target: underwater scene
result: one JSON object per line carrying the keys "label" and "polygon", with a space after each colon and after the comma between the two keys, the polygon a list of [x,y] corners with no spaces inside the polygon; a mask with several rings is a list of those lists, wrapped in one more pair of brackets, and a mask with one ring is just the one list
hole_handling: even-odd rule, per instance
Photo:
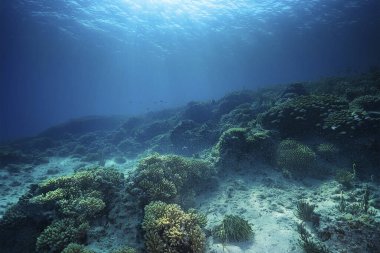
{"label": "underwater scene", "polygon": [[16,0],[0,0],[0,253],[355,253],[380,253],[380,0]]}

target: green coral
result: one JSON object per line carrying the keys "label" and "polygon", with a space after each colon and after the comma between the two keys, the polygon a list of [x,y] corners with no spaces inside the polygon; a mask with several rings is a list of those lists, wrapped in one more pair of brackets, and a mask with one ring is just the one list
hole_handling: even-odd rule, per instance
{"label": "green coral", "polygon": [[62,219],[54,222],[50,225],[41,233],[37,239],[36,246],[36,250],[39,252],[61,252],[65,247],[71,243],[76,242],[80,242],[84,240],[86,232],[90,225],[86,222],[81,222],[77,220],[70,218]]}
{"label": "green coral", "polygon": [[168,204],[158,201],[156,202],[152,202],[145,207],[145,214],[142,226],[145,233],[145,241],[146,251],[149,253],[168,252],[177,253],[200,253],[205,252],[205,247],[206,239],[202,229],[204,225],[204,217],[199,215],[192,211],[186,213],[177,204]]}
{"label": "green coral", "polygon": [[98,167],[82,170],[71,175],[55,178],[49,179],[39,184],[40,190],[46,192],[61,188],[65,189],[74,187],[82,189],[94,189],[101,188],[104,190],[112,189],[114,185],[119,185],[123,177],[121,173],[117,172],[115,169]]}
{"label": "green coral", "polygon": [[308,174],[313,167],[316,160],[316,156],[315,152],[305,145],[295,140],[288,139],[280,142],[277,151],[277,163],[280,168],[290,173],[295,176],[299,176]]}
{"label": "green coral", "polygon": [[318,155],[327,161],[331,161],[329,162],[336,160],[336,158],[339,152],[339,150],[334,144],[328,143],[322,143],[318,145],[316,151]]}
{"label": "green coral", "polygon": [[261,115],[261,121],[264,127],[271,129],[276,129],[280,131],[283,136],[292,136],[306,134],[310,134],[310,132],[320,132],[323,126],[323,121],[331,112],[343,110],[348,108],[348,103],[339,97],[327,94],[309,95],[299,96],[293,99],[289,99],[271,108],[266,112]]}
{"label": "green coral", "polygon": [[137,253],[136,249],[132,248],[128,246],[123,246],[125,247],[122,247],[116,250],[112,251],[112,253]]}
{"label": "green coral", "polygon": [[236,163],[248,158],[252,158],[259,159],[266,161],[271,161],[273,157],[274,151],[274,142],[271,135],[270,131],[261,129],[249,128],[230,128],[224,132],[220,137],[218,142],[215,146],[213,150],[214,156],[216,156],[219,164],[223,167],[227,167],[236,165]]}
{"label": "green coral", "polygon": [[250,103],[246,103],[239,106],[238,107],[227,114],[223,115],[220,120],[220,124],[223,131],[227,130],[230,128],[236,127],[238,128],[243,127],[247,127],[249,122],[254,119],[255,115]]}
{"label": "green coral", "polygon": [[182,120],[170,131],[169,136],[170,141],[173,145],[175,149],[178,153],[190,155],[203,150],[209,147],[214,144],[217,140],[218,134],[217,130],[213,128],[213,125],[207,122],[202,124],[195,122],[191,120]]}
{"label": "green coral", "polygon": [[357,175],[356,174],[356,164],[354,163],[352,167],[352,171],[344,170],[339,170],[336,172],[335,179],[338,183],[342,184],[343,186],[347,188],[351,188],[352,187]]}
{"label": "green coral", "polygon": [[223,161],[228,160],[225,158],[234,158],[237,160],[241,160],[249,152],[250,146],[248,140],[247,142],[247,137],[248,129],[244,128],[231,128],[223,132],[215,148],[219,158]]}
{"label": "green coral", "polygon": [[342,110],[330,113],[324,120],[322,128],[325,133],[330,136],[336,139],[348,139],[345,137],[351,137],[364,136],[370,133],[378,133],[380,125],[380,114],[377,112],[368,112],[361,110]]}
{"label": "green coral", "polygon": [[123,175],[115,169],[97,168],[83,170],[68,176],[64,176],[47,180],[39,184],[34,192],[34,196],[30,198],[29,203],[32,205],[41,207],[44,211],[55,211],[56,215],[55,220],[41,233],[37,239],[36,247],[39,252],[59,252],[70,243],[82,241],[85,237],[89,222],[98,215],[104,212],[112,197],[118,189],[117,187],[122,183]]}
{"label": "green coral", "polygon": [[254,234],[251,225],[244,219],[236,215],[226,215],[221,223],[222,224],[217,225],[213,230],[213,235],[215,236],[224,243],[231,242],[241,242],[248,241],[252,238]]}
{"label": "green coral", "polygon": [[37,195],[32,198],[31,201],[37,204],[55,206],[60,214],[69,217],[73,217],[90,218],[100,213],[106,206],[106,200],[112,195],[115,186],[120,185],[123,178],[122,174],[112,169],[98,168],[96,169],[89,169],[77,172],[72,175],[55,178],[44,181],[38,185]]}
{"label": "green coral", "polygon": [[[74,216],[80,214],[80,216],[85,217],[92,217],[100,213],[105,209],[106,205],[104,201],[100,198],[96,197],[91,197],[91,194],[89,194],[85,197],[80,197],[73,200],[68,199],[64,199],[59,202],[59,206],[61,207],[61,212],[65,215],[70,216]],[[98,194],[95,191],[94,194]]]}
{"label": "green coral", "polygon": [[84,246],[76,243],[71,243],[60,253],[94,253],[94,251],[88,249]]}
{"label": "green coral", "polygon": [[355,99],[350,103],[350,107],[351,107],[354,109],[368,111],[380,111],[380,96],[368,95],[364,95],[366,96],[361,96]]}
{"label": "green coral", "polygon": [[199,190],[199,187],[206,183],[209,178],[214,172],[213,168],[209,162],[203,160],[186,158],[175,155],[164,155],[154,154],[145,158],[140,161],[135,175],[133,179],[133,185],[141,194],[141,199],[145,202],[158,200],[165,201],[174,201],[183,196],[191,190]]}

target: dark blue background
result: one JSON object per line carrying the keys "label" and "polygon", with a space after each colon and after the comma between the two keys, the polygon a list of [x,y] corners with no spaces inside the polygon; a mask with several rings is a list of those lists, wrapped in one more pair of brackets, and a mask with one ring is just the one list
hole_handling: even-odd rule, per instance
{"label": "dark blue background", "polygon": [[[262,33],[251,34],[243,42],[244,29],[240,35],[214,32],[210,29],[195,39],[170,34],[166,37],[152,39],[165,46],[165,40],[171,43],[176,42],[175,46],[166,48],[170,53],[164,55],[149,43],[147,36],[137,39],[131,35],[123,40],[138,40],[136,47],[127,46],[115,38],[119,36],[118,31],[107,31],[108,35],[80,27],[69,20],[58,22],[54,19],[36,17],[29,14],[28,5],[17,5],[8,0],[0,2],[0,132],[0,141],[34,134],[50,126],[72,118],[86,115],[135,114],[184,104],[191,100],[201,100],[217,98],[232,90],[305,80],[312,80],[331,75],[343,75],[361,72],[380,64],[380,5],[378,0],[362,1],[363,5],[345,10],[340,9],[344,1],[329,1],[331,5],[314,9],[314,13],[308,14],[301,12],[295,18],[285,15],[272,17],[260,28],[270,30],[273,35]],[[318,12],[324,13],[327,8],[334,8],[341,11],[339,18],[330,15],[325,22],[314,22],[312,27],[301,31],[297,28]],[[71,28],[68,33],[62,26]]]}

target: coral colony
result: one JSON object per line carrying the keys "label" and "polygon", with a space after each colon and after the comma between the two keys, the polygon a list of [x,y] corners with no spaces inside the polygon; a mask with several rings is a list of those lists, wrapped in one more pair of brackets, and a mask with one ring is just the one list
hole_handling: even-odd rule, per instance
{"label": "coral colony", "polygon": [[[75,120],[49,129],[37,136],[5,144],[0,148],[1,177],[10,181],[10,185],[0,185],[3,195],[10,195],[13,188],[18,200],[1,207],[0,234],[1,253],[37,252],[42,253],[86,253],[97,252],[130,253],[145,252],[152,253],[165,252],[178,253],[227,252],[235,247],[264,250],[264,244],[282,237],[283,248],[312,253],[343,252],[380,252],[380,196],[379,185],[380,169],[380,72],[373,72],[354,77],[325,79],[317,82],[289,84],[255,91],[245,91],[229,94],[217,101],[191,102],[184,107],[122,119],[92,117]],[[66,165],[53,164],[54,160],[67,161]]]}

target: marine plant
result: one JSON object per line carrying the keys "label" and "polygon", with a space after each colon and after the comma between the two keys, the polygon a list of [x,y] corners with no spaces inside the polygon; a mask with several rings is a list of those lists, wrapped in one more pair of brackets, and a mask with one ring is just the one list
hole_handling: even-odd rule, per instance
{"label": "marine plant", "polygon": [[155,201],[146,206],[145,207],[145,213],[142,225],[145,235],[145,244],[146,252],[151,253],[167,252],[180,253],[201,253],[205,251],[206,237],[202,229],[205,225],[204,220],[205,222],[204,216],[199,215],[192,211],[190,212],[185,212],[176,204],[169,204],[159,201]]}
{"label": "marine plant", "polygon": [[370,192],[368,188],[368,186],[366,186],[362,199],[362,208],[364,213],[367,213],[370,206],[369,203]]}
{"label": "marine plant", "polygon": [[361,197],[359,198],[351,198],[349,203],[346,201],[343,195],[343,190],[341,193],[339,202],[337,205],[337,209],[342,213],[348,213],[355,216],[351,218],[362,220],[372,220],[371,216],[375,216],[377,212],[375,208],[371,207],[371,203],[370,199],[371,197],[371,193],[370,189],[367,185],[364,189],[364,190]]}
{"label": "marine plant", "polygon": [[313,222],[314,225],[318,225],[319,223],[319,217],[314,211],[314,210],[316,206],[306,201],[301,199],[297,203],[295,214],[295,216],[303,221],[306,221]]}
{"label": "marine plant", "polygon": [[337,204],[337,209],[341,212],[343,213],[344,212],[347,210],[347,203],[344,197],[343,192],[344,191],[341,191],[338,206]]}
{"label": "marine plant", "polygon": [[88,249],[83,245],[75,243],[71,243],[60,253],[93,253],[95,252],[89,249]]}
{"label": "marine plant", "polygon": [[136,173],[132,179],[132,188],[133,192],[138,192],[140,200],[144,203],[147,203],[158,200],[163,201],[178,201],[180,197],[186,194],[192,190],[199,191],[206,183],[215,171],[209,162],[198,159],[192,159],[174,155],[160,155],[156,153],[140,160],[137,168]]}
{"label": "marine plant", "polygon": [[289,139],[281,141],[277,149],[277,163],[280,168],[289,172],[294,176],[301,176],[306,175],[311,173],[316,160],[316,155],[314,151],[307,146],[295,140]]}
{"label": "marine plant", "polygon": [[213,235],[217,238],[224,243],[233,242],[242,242],[251,240],[254,234],[252,227],[248,222],[248,221],[236,215],[226,215],[223,219],[223,221],[213,229]]}
{"label": "marine plant", "polygon": [[325,245],[324,245],[320,242],[314,239],[313,238],[311,234],[309,233],[305,227],[304,223],[299,223],[301,224],[297,224],[297,230],[299,234],[298,244],[301,249],[306,253],[330,253],[330,252]]}

